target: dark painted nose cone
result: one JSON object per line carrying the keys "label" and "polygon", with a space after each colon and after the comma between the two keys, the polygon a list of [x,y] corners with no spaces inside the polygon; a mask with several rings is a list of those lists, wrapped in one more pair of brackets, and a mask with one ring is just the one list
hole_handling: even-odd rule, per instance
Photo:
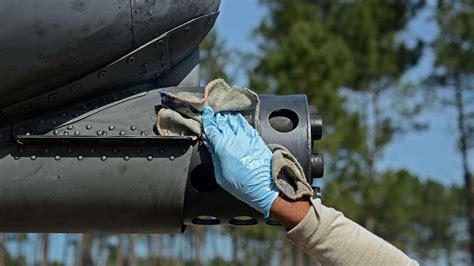
{"label": "dark painted nose cone", "polygon": [[314,178],[319,178],[323,177],[324,173],[324,158],[322,153],[313,153],[311,157],[311,176]]}

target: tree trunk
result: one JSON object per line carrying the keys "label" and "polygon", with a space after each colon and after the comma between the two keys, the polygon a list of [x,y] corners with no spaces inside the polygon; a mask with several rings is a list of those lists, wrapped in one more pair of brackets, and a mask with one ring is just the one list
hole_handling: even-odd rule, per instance
{"label": "tree trunk", "polygon": [[290,248],[291,250],[290,244],[287,239],[283,239],[282,244],[282,249],[280,255],[280,261],[279,265],[285,266],[289,266],[291,264],[289,259],[291,255]]}
{"label": "tree trunk", "polygon": [[17,253],[16,264],[14,265],[21,266],[26,265],[25,246],[25,242],[28,238],[28,234],[26,233],[18,233],[17,235],[16,233],[17,248],[18,248]]}
{"label": "tree trunk", "polygon": [[194,235],[195,243],[194,241],[195,253],[195,261],[194,265],[197,266],[201,266],[202,264],[202,252],[204,243],[204,239],[206,230],[205,227],[194,226]]}
{"label": "tree trunk", "polygon": [[48,262],[49,244],[49,235],[47,234],[41,234],[41,266],[48,266]]}
{"label": "tree trunk", "polygon": [[[367,113],[372,113],[365,116],[366,124],[368,125],[369,133],[367,137],[368,157],[366,158],[367,162],[367,179],[364,185],[363,195],[364,199],[364,205],[368,212],[365,218],[364,226],[368,231],[374,232],[376,224],[376,220],[373,215],[373,201],[372,196],[369,191],[376,179],[376,162],[380,146],[378,141],[381,137],[382,132],[381,117],[381,110],[379,105],[381,89],[377,86],[370,89],[369,101]],[[372,126],[370,119],[374,120]]]}
{"label": "tree trunk", "polygon": [[455,104],[457,112],[458,119],[459,141],[459,147],[461,155],[465,187],[466,197],[467,210],[469,237],[469,252],[471,259],[471,265],[474,265],[474,196],[472,186],[472,175],[469,168],[468,147],[468,136],[466,128],[464,101],[463,90],[460,83],[460,78],[457,74],[455,77]]}
{"label": "tree trunk", "polygon": [[130,234],[128,238],[129,239],[128,244],[128,266],[137,266],[137,259],[135,251],[135,247],[137,236],[136,234]]}
{"label": "tree trunk", "polygon": [[123,266],[123,246],[122,235],[118,235],[118,241],[116,253],[116,261],[115,259],[116,266]]}
{"label": "tree trunk", "polygon": [[83,234],[81,246],[81,265],[84,266],[92,266],[93,264],[91,252],[92,246],[92,240],[93,242],[92,234]]}
{"label": "tree trunk", "polygon": [[232,266],[239,266],[239,260],[238,256],[240,247],[239,248],[240,235],[240,231],[235,227],[230,227],[231,236],[232,240]]}
{"label": "tree trunk", "polygon": [[2,233],[0,233],[0,265],[6,265],[6,252],[4,243],[5,235]]}
{"label": "tree trunk", "polygon": [[304,264],[304,256],[301,248],[295,245],[293,245],[294,263],[293,265],[296,266],[303,266]]}

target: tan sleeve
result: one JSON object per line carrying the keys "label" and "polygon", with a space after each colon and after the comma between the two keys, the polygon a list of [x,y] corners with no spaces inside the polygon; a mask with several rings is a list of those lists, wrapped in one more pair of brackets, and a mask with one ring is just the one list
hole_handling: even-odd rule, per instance
{"label": "tan sleeve", "polygon": [[312,207],[308,212],[303,220],[295,227],[286,234],[289,240],[302,247],[307,254],[316,258],[324,265],[418,265],[418,263],[410,258],[401,251],[356,223],[347,218],[340,212],[322,205],[320,199],[312,199]]}

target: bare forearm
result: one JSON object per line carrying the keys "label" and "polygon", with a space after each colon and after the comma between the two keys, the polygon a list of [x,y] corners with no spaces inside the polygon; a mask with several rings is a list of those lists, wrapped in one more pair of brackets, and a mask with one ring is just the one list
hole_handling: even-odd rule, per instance
{"label": "bare forearm", "polygon": [[304,198],[297,200],[290,200],[284,197],[280,196],[273,202],[270,212],[270,216],[280,222],[285,226],[287,230],[290,230],[296,226],[304,218],[311,206],[309,199]]}

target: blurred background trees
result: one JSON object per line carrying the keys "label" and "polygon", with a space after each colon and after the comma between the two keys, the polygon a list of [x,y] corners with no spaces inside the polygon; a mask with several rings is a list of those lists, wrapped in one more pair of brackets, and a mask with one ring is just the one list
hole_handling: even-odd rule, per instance
{"label": "blurred background trees", "polygon": [[[323,202],[344,212],[349,217],[410,254],[424,264],[474,264],[474,196],[469,154],[474,145],[474,0],[441,1],[406,0],[402,1],[380,0],[349,1],[341,0],[259,0],[268,12],[254,32],[259,49],[251,55],[242,51],[230,50],[217,31],[211,32],[201,46],[203,84],[212,79],[222,77],[231,83],[241,80],[236,73],[243,73],[249,87],[259,92],[283,94],[305,93],[312,104],[317,105],[325,123],[324,140],[317,143],[315,149],[326,154],[326,176],[319,183],[323,188]],[[0,265],[239,265],[312,265],[316,263],[284,239],[285,233],[282,228],[265,226],[237,227],[224,226],[213,227],[190,226],[183,235],[104,235],[94,234],[53,236],[45,234],[0,234]],[[418,114],[429,108],[452,109],[458,114],[456,124],[459,154],[461,158],[464,186],[447,185],[428,179],[422,179],[406,169],[387,169],[380,166],[384,160],[384,151],[398,136],[414,131],[425,130],[432,121],[423,121]],[[414,38],[409,43],[406,39],[409,24],[421,11],[433,8],[432,18],[438,26],[440,32],[432,43]],[[424,49],[432,49],[436,55],[434,71],[423,83],[414,83],[405,77],[407,71],[418,63]],[[63,253],[59,262],[48,258],[59,246]],[[436,103],[430,104],[426,95],[435,95]]]}

